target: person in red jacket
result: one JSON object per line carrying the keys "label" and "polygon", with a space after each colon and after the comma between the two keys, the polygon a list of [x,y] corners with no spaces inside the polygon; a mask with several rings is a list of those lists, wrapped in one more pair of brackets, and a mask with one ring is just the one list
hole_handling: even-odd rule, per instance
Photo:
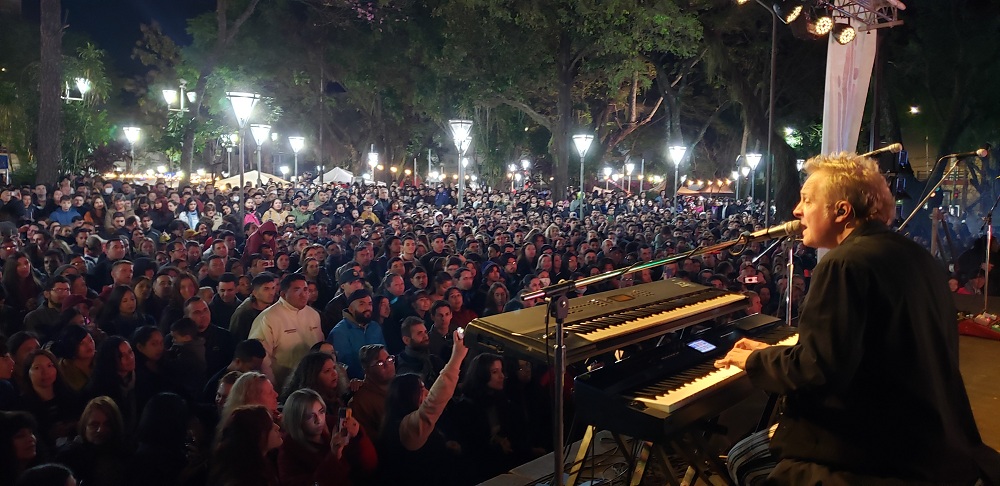
{"label": "person in red jacket", "polygon": [[286,401],[284,408],[284,424],[286,432],[283,443],[278,451],[278,474],[281,486],[345,486],[370,483],[378,463],[375,447],[357,421],[349,416],[339,424],[327,424],[326,403],[315,390],[304,388],[292,393]]}

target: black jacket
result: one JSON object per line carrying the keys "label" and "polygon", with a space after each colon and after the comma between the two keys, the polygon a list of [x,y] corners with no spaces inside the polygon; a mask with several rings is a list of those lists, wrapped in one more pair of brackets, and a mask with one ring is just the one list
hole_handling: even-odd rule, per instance
{"label": "black jacket", "polygon": [[781,458],[792,458],[858,474],[913,480],[952,482],[973,481],[981,475],[976,465],[1000,467],[996,453],[982,444],[959,370],[956,316],[943,269],[925,249],[876,222],[856,228],[842,244],[828,253],[818,264],[800,317],[798,345],[790,347],[772,347],[752,353],[747,362],[747,373],[757,387],[786,396],[786,411],[771,442]]}

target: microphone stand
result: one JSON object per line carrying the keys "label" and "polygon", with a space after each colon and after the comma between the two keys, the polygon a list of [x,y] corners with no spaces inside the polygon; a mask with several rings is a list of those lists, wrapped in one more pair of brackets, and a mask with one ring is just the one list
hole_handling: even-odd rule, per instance
{"label": "microphone stand", "polygon": [[545,318],[554,317],[556,321],[555,332],[547,334],[547,338],[554,337],[554,401],[553,405],[554,415],[553,439],[554,473],[552,486],[563,486],[563,474],[565,469],[564,432],[564,395],[566,367],[566,355],[564,321],[568,313],[568,301],[566,294],[570,291],[583,286],[587,286],[617,277],[650,268],[676,262],[689,257],[725,250],[743,244],[735,254],[741,254],[750,242],[749,233],[743,233],[738,238],[706,247],[699,247],[685,253],[648,262],[639,262],[623,269],[616,269],[604,273],[575,280],[565,281],[523,295],[522,300],[548,298],[548,312]]}
{"label": "microphone stand", "polygon": [[987,238],[985,248],[985,266],[984,270],[985,274],[984,295],[984,306],[982,314],[977,317],[976,321],[982,320],[984,325],[988,325],[996,320],[996,317],[988,313],[989,289],[990,265],[991,249],[993,238],[993,233],[992,218],[995,210],[1000,202],[1000,194],[984,218],[984,226],[987,231]]}

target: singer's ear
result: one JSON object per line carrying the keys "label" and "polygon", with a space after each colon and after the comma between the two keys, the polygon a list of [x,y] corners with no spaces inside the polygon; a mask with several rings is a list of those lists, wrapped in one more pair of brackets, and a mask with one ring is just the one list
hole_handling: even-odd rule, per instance
{"label": "singer's ear", "polygon": [[850,204],[846,201],[842,200],[834,203],[836,216],[839,218],[847,215],[851,212],[851,208]]}

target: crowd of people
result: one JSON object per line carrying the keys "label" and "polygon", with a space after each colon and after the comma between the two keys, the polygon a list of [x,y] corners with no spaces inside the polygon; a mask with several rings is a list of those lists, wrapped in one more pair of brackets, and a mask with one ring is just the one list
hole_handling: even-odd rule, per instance
{"label": "crowd of people", "polygon": [[[208,185],[175,187],[82,177],[63,177],[57,185],[5,189],[0,192],[0,411],[0,484],[41,484],[37,478],[69,474],[88,485],[164,485],[463,484],[479,482],[550,451],[552,371],[543,364],[471,350],[456,331],[474,319],[538,304],[522,296],[547,285],[686,252],[762,228],[762,206],[747,200],[684,198],[677,204],[663,192],[600,191],[557,202],[544,190],[467,191],[464,208],[458,209],[452,187],[317,184],[250,189],[242,202],[239,190]],[[747,311],[796,316],[817,258],[812,250],[790,242],[771,248],[757,241],[740,254],[704,254],[578,289],[576,297],[672,277],[747,294]],[[788,286],[788,258],[795,271]]]}

